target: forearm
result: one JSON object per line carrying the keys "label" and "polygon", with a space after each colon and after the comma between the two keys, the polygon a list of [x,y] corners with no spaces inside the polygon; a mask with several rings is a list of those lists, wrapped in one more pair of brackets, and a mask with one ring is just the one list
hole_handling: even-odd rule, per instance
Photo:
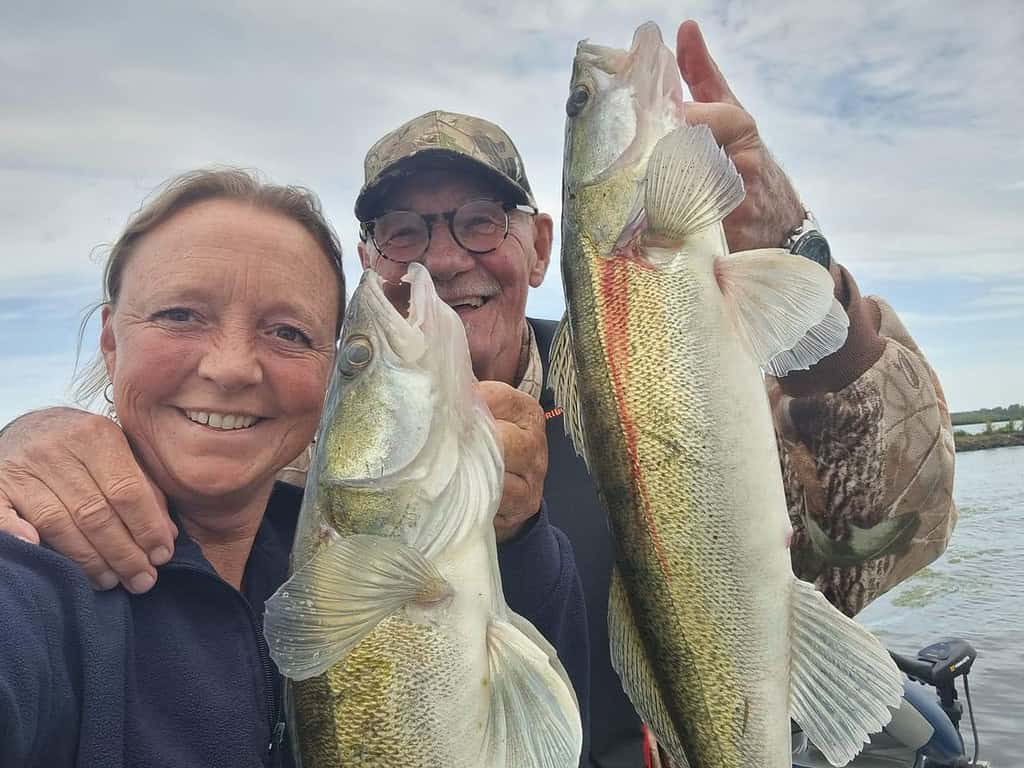
{"label": "forearm", "polygon": [[528,521],[518,536],[498,545],[499,563],[506,601],[512,609],[529,619],[557,649],[572,631],[572,622],[585,617],[565,616],[565,609],[576,597],[583,598],[571,545],[563,533],[549,522],[546,508],[542,507],[540,512]]}
{"label": "forearm", "polygon": [[953,441],[944,395],[933,371],[889,306],[877,299],[862,298],[850,274],[837,268],[837,295],[847,308],[851,321],[850,336],[844,348],[812,369],[768,382],[794,535],[792,549],[794,569],[799,577],[815,582],[832,602],[850,615],[943,553],[957,516],[952,499]]}

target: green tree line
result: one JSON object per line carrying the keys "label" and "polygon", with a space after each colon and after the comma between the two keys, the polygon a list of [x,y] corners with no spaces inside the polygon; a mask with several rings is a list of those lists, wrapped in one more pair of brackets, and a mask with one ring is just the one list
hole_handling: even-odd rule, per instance
{"label": "green tree line", "polygon": [[1018,402],[1005,407],[999,407],[951,413],[952,426],[1005,421],[1012,419],[1024,419],[1024,407]]}

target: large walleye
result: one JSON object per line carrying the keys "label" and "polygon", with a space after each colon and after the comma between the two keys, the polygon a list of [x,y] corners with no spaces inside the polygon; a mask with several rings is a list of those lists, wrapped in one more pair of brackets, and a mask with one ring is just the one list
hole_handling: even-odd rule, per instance
{"label": "large walleye", "polygon": [[464,328],[457,314],[437,298],[427,269],[413,263],[405,279],[411,291],[407,320],[386,299],[379,275],[367,270],[350,302],[293,548],[291,577],[267,603],[265,626],[271,656],[288,679],[289,721],[297,759],[304,768],[345,766],[495,768],[576,768],[582,739],[579,714],[572,687],[552,648],[528,621],[510,611],[503,599],[492,522],[502,492],[503,464],[490,413],[476,394]]}
{"label": "large walleye", "polygon": [[787,548],[791,532],[762,369],[774,374],[808,366],[842,346],[848,323],[826,269],[776,248],[729,255],[721,222],[743,199],[743,182],[706,127],[685,125],[677,65],[653,23],[638,28],[629,52],[580,42],[569,94],[563,191],[562,268],[568,315],[553,346],[552,376],[569,432],[588,463],[608,512],[618,546],[608,611],[613,661],[636,708],[677,764],[703,768],[790,766],[790,715],[837,766],[853,758],[869,735],[887,722],[902,693],[901,676],[880,643],[793,575]]}

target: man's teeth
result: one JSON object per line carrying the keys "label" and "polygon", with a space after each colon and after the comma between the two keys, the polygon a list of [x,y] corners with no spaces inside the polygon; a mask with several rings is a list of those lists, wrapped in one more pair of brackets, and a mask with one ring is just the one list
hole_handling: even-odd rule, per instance
{"label": "man's teeth", "polygon": [[242,429],[250,427],[259,419],[253,416],[195,411],[185,411],[186,416],[192,421],[217,429],[228,430]]}
{"label": "man's teeth", "polygon": [[449,301],[449,305],[453,307],[453,308],[463,306],[469,306],[473,308],[478,308],[484,304],[485,300],[483,297],[476,297],[462,298]]}

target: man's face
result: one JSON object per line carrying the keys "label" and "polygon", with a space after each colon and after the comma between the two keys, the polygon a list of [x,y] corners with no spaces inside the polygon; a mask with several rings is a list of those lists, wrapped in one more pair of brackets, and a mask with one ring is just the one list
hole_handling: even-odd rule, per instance
{"label": "man's face", "polygon": [[[439,296],[459,313],[465,326],[475,375],[481,380],[499,380],[514,385],[525,331],[525,309],[528,290],[542,283],[550,259],[552,220],[545,214],[532,215],[511,211],[508,237],[492,252],[480,255],[469,253],[453,239],[445,221],[439,219],[434,223],[429,245],[421,260],[432,276]],[[503,200],[496,191],[461,173],[431,171],[414,175],[398,184],[385,202],[382,210],[411,210],[421,214],[435,214],[452,210],[467,202],[479,199]],[[388,281],[396,281],[405,273],[406,265],[392,261],[380,255],[371,241],[358,246],[363,268],[373,268]]]}

